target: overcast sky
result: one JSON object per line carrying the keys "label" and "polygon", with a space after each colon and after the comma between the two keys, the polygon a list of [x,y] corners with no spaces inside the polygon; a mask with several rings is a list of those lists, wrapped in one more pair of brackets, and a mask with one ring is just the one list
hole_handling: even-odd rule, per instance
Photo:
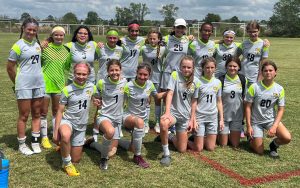
{"label": "overcast sky", "polygon": [[250,20],[254,19],[259,20],[269,20],[269,17],[272,16],[273,6],[279,0],[149,0],[130,1],[122,0],[0,0],[1,4],[0,9],[0,15],[5,15],[14,18],[19,18],[23,12],[28,12],[31,16],[43,19],[52,14],[55,17],[62,17],[65,13],[70,12],[75,13],[78,19],[85,19],[89,11],[96,11],[101,19],[108,19],[115,18],[115,6],[124,7],[129,7],[130,2],[137,3],[145,3],[149,8],[151,13],[147,15],[145,19],[159,20],[163,19],[159,12],[163,5],[174,3],[180,9],[177,13],[177,17],[181,17],[185,19],[196,19],[201,20],[209,13],[219,14],[223,20],[236,16],[241,20]]}

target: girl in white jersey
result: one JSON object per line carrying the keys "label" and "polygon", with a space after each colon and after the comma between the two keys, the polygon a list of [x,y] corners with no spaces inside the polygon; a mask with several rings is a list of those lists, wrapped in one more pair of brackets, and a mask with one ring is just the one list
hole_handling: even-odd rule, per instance
{"label": "girl in white jersey", "polygon": [[90,102],[97,89],[96,88],[93,83],[87,81],[89,75],[91,70],[89,64],[82,62],[74,65],[74,79],[72,83],[64,88],[60,100],[60,102],[56,117],[55,123],[55,127],[53,135],[53,141],[56,143],[60,143],[60,150],[62,158],[63,163],[63,167],[66,172],[69,176],[76,176],[81,175],[76,169],[72,162],[77,163],[80,161],[82,153],[82,147],[84,143],[86,130],[88,121]]}
{"label": "girl in white jersey", "polygon": [[239,74],[241,63],[239,58],[235,57],[229,56],[225,63],[226,74],[220,77],[219,78],[222,84],[222,99],[224,115],[224,128],[221,132],[219,130],[218,141],[221,146],[226,146],[228,143],[228,139],[230,140],[231,146],[235,148],[239,146],[241,129],[243,130],[244,108],[244,96],[246,92],[246,80],[244,75]]}
{"label": "girl in white jersey", "polygon": [[212,57],[208,57],[202,61],[202,75],[200,78],[200,86],[198,96],[198,102],[196,112],[196,119],[198,126],[194,133],[194,143],[190,142],[189,145],[192,150],[198,151],[202,151],[204,147],[209,151],[214,151],[215,147],[218,130],[223,130],[224,126],[223,109],[221,94],[221,84],[220,80],[216,79],[214,76],[216,65],[216,60]]}
{"label": "girl in white jersey", "polygon": [[[147,63],[152,66],[151,80],[153,83],[157,91],[160,91],[161,74],[162,66],[162,56],[165,50],[165,46],[162,46],[162,36],[160,32],[155,30],[152,30],[148,32],[147,38],[144,46],[142,46],[141,50],[141,54],[143,59],[143,63]],[[156,123],[154,129],[156,133],[159,133],[160,131],[159,125],[159,121],[161,113],[161,100],[155,100],[155,121]],[[148,120],[145,129],[145,133],[147,133],[149,128],[150,107],[150,101],[152,100],[149,100],[149,104],[147,108],[147,111],[149,108],[148,115]]]}
{"label": "girl in white jersey", "polygon": [[[23,21],[21,28],[21,32],[20,39],[13,46],[10,52],[7,65],[7,70],[9,77],[13,83],[18,105],[19,115],[17,122],[17,137],[19,144],[19,151],[25,155],[30,155],[34,153],[40,153],[41,151],[39,143],[40,133],[40,116],[41,106],[44,95],[44,81],[41,66],[41,49],[39,44],[37,32],[38,32],[38,23],[34,18],[29,18]],[[32,119],[32,134],[31,145],[33,152],[26,144],[26,123],[31,112]],[[15,68],[17,65],[17,72]]]}
{"label": "girl in white jersey", "polygon": [[[277,67],[273,61],[269,60],[264,60],[262,63],[261,73],[262,73],[263,80],[253,84],[249,88],[246,97],[246,107],[245,109],[247,125],[247,135],[251,137],[250,145],[254,152],[262,156],[264,152],[263,135],[266,129],[268,137],[275,137],[269,146],[270,148],[270,157],[279,157],[277,152],[277,148],[281,145],[288,144],[291,140],[291,135],[290,133],[281,121],[284,113],[285,99],[285,93],[283,87],[278,84],[274,81],[277,73]],[[275,109],[277,105],[277,114]]]}
{"label": "girl in white jersey", "polygon": [[81,25],[74,32],[71,42],[65,44],[65,46],[69,48],[71,55],[72,64],[71,65],[71,69],[68,80],[69,83],[72,83],[73,80],[73,76],[72,67],[76,64],[83,61],[88,62],[91,68],[91,73],[89,76],[88,81],[94,83],[94,85],[96,81],[96,77],[94,67],[94,60],[98,58],[99,50],[95,41],[93,41],[93,37],[91,32],[89,28],[87,26]]}
{"label": "girl in white jersey", "polygon": [[147,112],[146,107],[148,103],[148,100],[151,95],[157,98],[161,98],[165,96],[165,92],[157,93],[156,89],[153,83],[149,80],[151,73],[151,68],[149,64],[141,63],[137,68],[137,73],[136,79],[131,81],[127,83],[124,89],[125,97],[125,106],[123,118],[123,126],[127,129],[132,130],[132,139],[131,143],[124,140],[119,139],[119,145],[126,149],[132,148],[134,153],[133,161],[138,165],[143,168],[148,168],[149,164],[145,161],[141,155],[142,139],[144,135],[144,127],[145,121],[147,117]]}
{"label": "girl in white jersey", "polygon": [[[180,71],[173,71],[169,82],[167,94],[166,99],[166,109],[165,114],[161,117],[160,124],[160,136],[163,150],[163,154],[162,158],[160,162],[162,166],[169,166],[171,162],[170,152],[168,145],[168,139],[171,141],[179,152],[185,152],[187,148],[187,144],[188,140],[187,135],[189,131],[195,129],[195,110],[197,103],[197,96],[199,85],[199,81],[194,75],[194,59],[190,56],[186,56],[181,59],[180,65]],[[168,129],[171,125],[175,125],[176,131],[176,138],[173,134],[169,134],[169,139],[168,137]]]}

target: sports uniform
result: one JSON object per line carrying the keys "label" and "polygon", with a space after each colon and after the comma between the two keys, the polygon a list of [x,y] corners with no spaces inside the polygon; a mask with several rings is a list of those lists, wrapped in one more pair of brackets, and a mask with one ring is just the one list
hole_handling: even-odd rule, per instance
{"label": "sports uniform", "polygon": [[[242,123],[244,115],[243,101],[244,97],[242,92],[243,92],[243,85],[238,75],[236,75],[233,79],[226,74],[224,78],[224,83],[222,87],[223,88],[222,93],[222,98],[224,117],[224,129],[219,133],[222,134],[229,134],[229,131],[241,131],[243,127]],[[246,88],[246,84],[244,84],[244,88],[245,86]]]}
{"label": "sports uniform", "polygon": [[[88,78],[88,81],[94,83],[96,79],[94,67],[94,62],[97,57],[99,53],[99,48],[97,48],[97,46],[96,42],[92,41],[90,41],[83,45],[82,45],[77,42],[70,42],[65,44],[66,47],[70,49],[72,63],[71,65],[71,69],[69,70],[73,70],[74,63],[75,64],[76,64],[82,61],[83,61],[87,62],[90,66],[91,68],[91,72]],[[74,72],[70,71],[68,81],[71,83],[74,77],[73,73]]]}
{"label": "sports uniform", "polygon": [[263,58],[267,58],[269,49],[268,47],[264,47],[264,43],[262,39],[258,39],[256,42],[252,42],[249,38],[248,40],[246,40],[239,46],[237,56],[242,55],[243,57],[241,64],[241,72],[248,80],[249,81],[248,86],[249,86],[257,81],[259,72],[260,62]]}
{"label": "sports uniform", "polygon": [[39,45],[36,41],[29,42],[24,39],[19,39],[13,46],[10,52],[8,59],[10,61],[17,62],[17,71],[15,81],[15,87],[17,99],[28,99],[39,98],[44,96],[44,86],[45,88],[44,82],[41,65],[41,49]]}
{"label": "sports uniform", "polygon": [[216,66],[215,77],[218,78],[223,75],[226,74],[226,69],[225,65],[228,58],[231,57],[236,56],[237,52],[237,49],[240,44],[240,43],[233,42],[233,43],[228,46],[224,43],[220,44],[216,44],[215,47],[215,51],[213,56],[216,60]]}
{"label": "sports uniform", "polygon": [[168,35],[164,37],[164,42],[166,43],[166,47],[163,64],[163,71],[161,83],[161,88],[163,89],[167,89],[171,74],[174,71],[179,70],[179,65],[182,58],[187,54],[189,46],[189,41],[188,37],[184,35],[180,38],[178,38],[174,35]]}
{"label": "sports uniform", "polygon": [[170,111],[172,116],[176,119],[175,127],[177,132],[182,132],[186,131],[190,117],[191,111],[191,104],[192,98],[198,98],[198,91],[200,84],[199,80],[195,77],[193,82],[189,89],[186,86],[186,80],[180,71],[173,71],[171,75],[171,76],[167,89],[173,91],[173,95],[172,100]]}
{"label": "sports uniform", "polygon": [[96,87],[93,83],[87,82],[85,85],[81,86],[74,82],[64,88],[60,100],[60,104],[66,105],[67,107],[64,112],[62,117],[61,124],[65,124],[69,125],[72,130],[72,146],[82,146],[84,143],[85,133],[88,121],[88,117],[91,98],[97,92]]}
{"label": "sports uniform", "polygon": [[200,39],[193,41],[190,46],[190,50],[189,50],[188,54],[192,55],[192,56],[195,60],[195,71],[194,75],[199,79],[202,74],[202,67],[201,69],[202,60],[208,57],[212,57],[214,53],[215,49],[215,45],[214,41],[209,40],[207,43],[202,42]]}
{"label": "sports uniform", "polygon": [[55,94],[61,93],[62,89],[65,87],[65,83],[64,70],[69,70],[71,61],[70,56],[69,50],[65,47],[62,45],[56,45],[53,43],[49,43],[47,48],[44,49],[42,55],[42,66],[43,74],[45,82],[45,90],[46,94],[56,93]]}
{"label": "sports uniform", "polygon": [[218,119],[217,98],[222,96],[221,95],[221,89],[222,85],[220,81],[214,77],[213,77],[209,80],[208,80],[202,76],[201,78],[200,76],[200,86],[198,96],[198,103],[196,111],[196,117],[198,124],[198,128],[196,131],[196,136],[203,136],[206,134],[217,134],[218,123]]}
{"label": "sports uniform", "polygon": [[98,90],[101,97],[102,104],[101,108],[98,113],[97,121],[97,125],[98,125],[105,119],[107,119],[112,122],[113,127],[114,126],[115,130],[115,134],[113,138],[114,139],[120,139],[120,132],[122,120],[123,110],[124,92],[124,88],[127,82],[125,78],[119,81],[116,82],[112,81],[109,77],[99,80],[96,86]]}
{"label": "sports uniform", "polygon": [[251,124],[254,132],[253,136],[259,138],[263,137],[263,129],[270,129],[274,121],[276,116],[275,107],[277,105],[281,107],[285,106],[285,92],[282,86],[281,86],[275,82],[269,87],[265,86],[262,81],[255,83],[250,86],[246,95],[245,101],[252,103],[251,116]]}
{"label": "sports uniform", "polygon": [[123,50],[122,59],[121,57],[122,70],[123,76],[128,79],[132,79],[135,78],[136,74],[136,70],[138,65],[138,60],[140,52],[141,47],[144,45],[145,39],[142,37],[138,36],[136,40],[134,40],[130,39],[128,36],[126,37],[121,38]]}
{"label": "sports uniform", "polygon": [[110,48],[107,44],[102,48],[100,49],[99,56],[98,61],[99,59],[99,69],[97,75],[97,80],[104,79],[107,75],[107,63],[112,59],[120,60],[121,57],[123,52],[123,48],[117,45],[115,48]]}

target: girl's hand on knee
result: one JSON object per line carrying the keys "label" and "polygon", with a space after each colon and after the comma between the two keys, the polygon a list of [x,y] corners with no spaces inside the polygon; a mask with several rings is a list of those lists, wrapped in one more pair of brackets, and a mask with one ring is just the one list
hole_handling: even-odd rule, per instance
{"label": "girl's hand on knee", "polygon": [[267,133],[268,137],[272,138],[273,137],[276,135],[277,126],[275,125],[273,125],[268,131]]}

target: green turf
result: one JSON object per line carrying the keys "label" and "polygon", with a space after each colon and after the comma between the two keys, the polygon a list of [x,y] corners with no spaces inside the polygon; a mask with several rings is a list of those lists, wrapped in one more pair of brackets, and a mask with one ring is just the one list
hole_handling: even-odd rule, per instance
{"label": "green turf", "polygon": [[[6,34],[0,33],[0,78],[1,82],[0,87],[0,101],[1,105],[0,112],[0,146],[11,161],[10,172],[10,187],[110,187],[164,187],[168,186],[177,187],[240,187],[239,182],[213,169],[204,162],[194,157],[190,154],[180,154],[173,150],[172,153],[172,166],[165,168],[160,166],[159,161],[161,154],[161,143],[153,142],[155,135],[147,134],[142,152],[146,159],[151,164],[151,168],[147,169],[139,169],[132,161],[132,153],[120,149],[115,157],[109,160],[109,170],[105,173],[100,171],[98,167],[98,161],[101,159],[99,153],[91,150],[86,150],[83,155],[82,160],[77,166],[78,170],[82,173],[80,177],[70,178],[61,170],[61,159],[59,154],[52,150],[44,151],[38,155],[26,157],[18,153],[17,149],[16,130],[16,120],[18,116],[18,112],[14,95],[11,89],[12,84],[7,75],[6,68],[6,63],[9,50],[12,45],[19,37],[15,34]],[[217,147],[214,153],[205,151],[200,154],[216,161],[246,178],[253,178],[293,170],[300,169],[300,152],[298,149],[300,133],[299,104],[300,100],[298,74],[300,71],[299,57],[300,45],[300,39],[269,38],[271,45],[270,54],[270,58],[276,62],[279,68],[278,72],[277,81],[286,89],[286,110],[283,121],[291,132],[293,137],[292,141],[289,145],[281,147],[279,151],[281,158],[277,160],[270,159],[267,154],[268,150],[268,144],[265,144],[266,154],[263,156],[256,155],[250,152],[247,143],[243,139],[241,148],[238,152],[228,147],[223,148]],[[300,182],[300,177],[291,177],[293,178],[257,185],[257,187],[297,187]],[[91,120],[88,130],[88,134],[91,134],[92,124]],[[28,121],[28,128],[27,135],[30,136],[30,121]],[[103,37],[95,37],[96,41],[103,40]],[[46,38],[46,35],[41,35],[40,39]],[[270,139],[265,139],[266,143],[269,143]]]}

